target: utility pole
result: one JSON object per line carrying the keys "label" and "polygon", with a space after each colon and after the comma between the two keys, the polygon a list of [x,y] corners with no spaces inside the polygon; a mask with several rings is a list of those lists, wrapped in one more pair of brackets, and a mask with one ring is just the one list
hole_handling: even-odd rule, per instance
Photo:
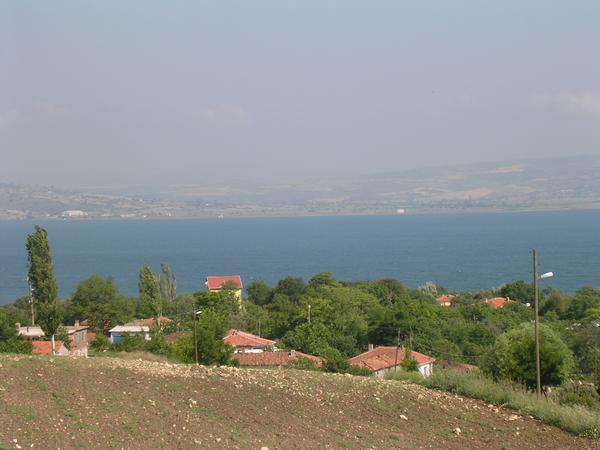
{"label": "utility pole", "polygon": [[198,351],[197,332],[197,325],[196,323],[197,319],[197,315],[195,302],[194,300],[193,307],[193,315],[194,331],[193,329],[194,335],[195,359],[196,365],[199,365]]}
{"label": "utility pole", "polygon": [[311,306],[309,303],[308,308],[308,322],[310,325],[311,321]]}
{"label": "utility pole", "polygon": [[35,326],[35,319],[34,306],[33,289],[29,277],[27,277],[27,280],[29,288],[29,302],[31,309],[31,326]]}
{"label": "utility pole", "polygon": [[539,320],[539,305],[538,272],[538,259],[536,250],[532,249],[533,263],[533,279],[535,320],[534,324],[535,346],[536,381],[536,397],[539,399],[541,395],[541,372],[540,349]]}
{"label": "utility pole", "polygon": [[398,371],[397,370],[398,361],[400,344],[400,328],[398,328],[397,333],[397,346],[395,355],[394,372]]}

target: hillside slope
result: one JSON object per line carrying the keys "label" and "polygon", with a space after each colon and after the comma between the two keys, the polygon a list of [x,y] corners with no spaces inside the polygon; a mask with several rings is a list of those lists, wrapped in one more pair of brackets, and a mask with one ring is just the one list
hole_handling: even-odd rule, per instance
{"label": "hillside slope", "polygon": [[596,441],[578,438],[529,418],[515,416],[511,411],[488,407],[483,403],[399,382],[289,370],[261,370],[199,367],[112,358],[77,359],[0,355],[0,448],[101,448],[408,448],[425,447],[458,449],[469,448],[600,448]]}

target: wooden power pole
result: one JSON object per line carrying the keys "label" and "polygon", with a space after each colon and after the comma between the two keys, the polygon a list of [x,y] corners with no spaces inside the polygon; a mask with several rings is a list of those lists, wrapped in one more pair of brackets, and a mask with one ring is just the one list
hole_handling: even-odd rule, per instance
{"label": "wooden power pole", "polygon": [[541,393],[541,371],[540,348],[539,321],[539,309],[538,266],[538,258],[536,250],[532,250],[533,262],[533,278],[534,300],[535,321],[534,322],[535,348],[536,381],[536,397],[540,399]]}

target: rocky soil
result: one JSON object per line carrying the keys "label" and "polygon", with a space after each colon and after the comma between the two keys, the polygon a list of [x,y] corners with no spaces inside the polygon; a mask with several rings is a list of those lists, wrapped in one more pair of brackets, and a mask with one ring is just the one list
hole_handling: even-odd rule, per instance
{"label": "rocky soil", "polygon": [[79,448],[252,448],[256,449],[295,448],[353,448],[376,449],[399,448],[497,449],[550,448],[600,448],[599,442],[579,438],[530,418],[480,402],[398,381],[381,381],[367,378],[291,370],[213,368],[114,358],[96,358],[80,359],[0,355],[0,448],[74,449]]}

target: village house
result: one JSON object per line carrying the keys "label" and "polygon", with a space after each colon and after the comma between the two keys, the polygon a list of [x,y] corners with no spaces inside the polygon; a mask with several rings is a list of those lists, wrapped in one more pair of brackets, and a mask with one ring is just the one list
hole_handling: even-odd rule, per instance
{"label": "village house", "polygon": [[231,289],[234,293],[235,297],[240,301],[242,300],[242,294],[243,286],[241,278],[239,275],[234,275],[232,276],[210,276],[206,277],[205,285],[209,291],[214,292],[218,292],[224,289]]}
{"label": "village house", "polygon": [[436,302],[441,306],[449,307],[452,306],[452,303],[456,297],[455,295],[451,294],[445,294],[436,298]]}
{"label": "village house", "polygon": [[295,350],[289,351],[278,351],[250,352],[240,352],[232,354],[232,359],[239,361],[240,366],[269,367],[282,367],[303,359],[311,363],[316,367],[321,367],[323,360],[319,357],[303,353]]}
{"label": "village house", "polygon": [[150,327],[146,326],[138,325],[118,325],[109,330],[110,336],[110,341],[114,344],[120,342],[124,336],[142,336],[146,340],[150,340]]}
{"label": "village house", "polygon": [[494,298],[487,299],[480,303],[486,304],[490,306],[494,309],[497,309],[502,308],[508,304],[514,301],[507,297],[506,298],[502,297],[496,297]]}
{"label": "village house", "polygon": [[[354,357],[349,360],[350,364],[357,367],[363,367],[373,372],[375,377],[379,378],[383,378],[386,374],[395,370],[402,370],[401,365],[405,358],[407,353],[405,347],[387,346],[380,346]],[[419,373],[424,377],[428,377],[432,374],[434,358],[412,350],[411,357],[416,361]]]}
{"label": "village house", "polygon": [[[77,320],[73,326],[64,326],[69,338],[69,346],[65,345],[63,341],[59,340],[55,340],[55,354],[61,356],[88,356],[88,345],[87,326],[81,326]],[[23,338],[32,340],[32,353],[42,355],[52,355],[52,345],[51,341],[43,340],[46,336],[40,326],[33,326],[23,327],[17,322],[16,327],[17,334]]]}
{"label": "village house", "polygon": [[[87,341],[76,343],[71,341],[68,348],[62,340],[55,340],[55,355],[60,356],[69,356],[88,357],[88,345]],[[43,355],[52,355],[52,341],[32,341],[32,354]]]}
{"label": "village house", "polygon": [[258,353],[276,349],[276,342],[250,333],[234,329],[230,329],[223,338],[225,344],[232,346],[234,349],[234,353]]}

